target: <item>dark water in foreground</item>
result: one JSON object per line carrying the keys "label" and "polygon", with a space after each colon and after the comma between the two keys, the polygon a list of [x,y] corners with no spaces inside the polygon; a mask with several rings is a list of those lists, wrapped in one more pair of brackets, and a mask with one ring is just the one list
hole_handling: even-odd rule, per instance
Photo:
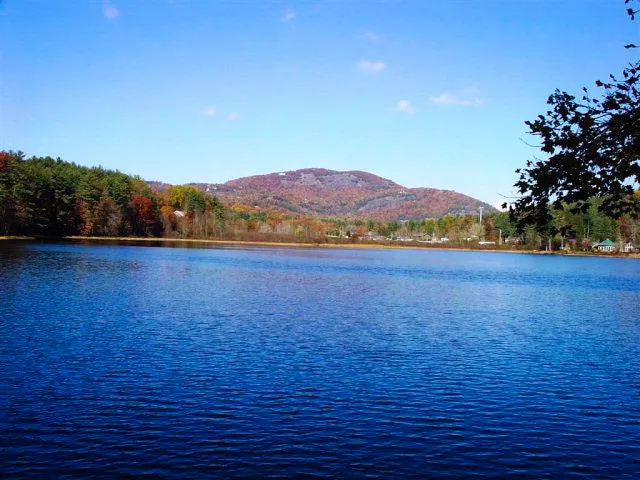
{"label": "dark water in foreground", "polygon": [[640,478],[640,261],[461,252],[291,249],[199,249],[0,243],[0,476],[7,478],[43,477],[264,478],[268,477],[343,478]]}

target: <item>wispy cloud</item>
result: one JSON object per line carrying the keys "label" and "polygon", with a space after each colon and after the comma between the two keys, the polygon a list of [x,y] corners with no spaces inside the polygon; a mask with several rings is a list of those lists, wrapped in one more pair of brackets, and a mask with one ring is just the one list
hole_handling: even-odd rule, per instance
{"label": "wispy cloud", "polygon": [[118,8],[114,5],[107,1],[104,3],[103,10],[103,14],[105,18],[109,20],[113,20],[119,17],[120,13]]}
{"label": "wispy cloud", "polygon": [[430,97],[430,101],[435,104],[442,105],[473,106],[478,106],[483,104],[483,100],[480,96],[479,91],[476,87],[472,86],[460,91],[446,92],[439,94],[438,96]]}
{"label": "wispy cloud", "polygon": [[416,112],[414,108],[408,100],[400,100],[397,105],[396,110],[398,112],[406,114],[411,115],[415,114]]}
{"label": "wispy cloud", "polygon": [[386,64],[381,61],[377,61],[361,60],[356,64],[356,68],[360,71],[366,73],[378,73],[386,68]]}
{"label": "wispy cloud", "polygon": [[289,22],[293,20],[297,15],[295,11],[291,9],[286,9],[288,10],[285,10],[281,18],[282,22]]}
{"label": "wispy cloud", "polygon": [[379,35],[374,32],[370,30],[364,32],[361,36],[362,39],[375,43],[380,42],[381,38]]}
{"label": "wispy cloud", "polygon": [[214,117],[217,113],[215,107],[209,106],[211,107],[207,107],[202,111],[203,115],[204,115],[208,117]]}
{"label": "wispy cloud", "polygon": [[240,115],[239,114],[235,112],[232,112],[227,115],[227,119],[230,121],[236,121],[240,119]]}

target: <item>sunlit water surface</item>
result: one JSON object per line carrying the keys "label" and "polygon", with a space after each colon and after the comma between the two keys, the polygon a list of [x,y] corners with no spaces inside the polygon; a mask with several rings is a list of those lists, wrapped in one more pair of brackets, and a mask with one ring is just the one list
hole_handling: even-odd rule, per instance
{"label": "sunlit water surface", "polygon": [[640,478],[640,260],[438,251],[307,249],[176,248],[3,242],[0,246],[0,473],[3,478],[45,477],[262,478],[270,477],[339,478]]}

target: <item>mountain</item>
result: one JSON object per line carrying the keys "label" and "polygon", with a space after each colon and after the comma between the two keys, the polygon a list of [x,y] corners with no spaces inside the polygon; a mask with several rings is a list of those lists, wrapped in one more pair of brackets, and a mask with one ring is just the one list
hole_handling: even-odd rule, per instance
{"label": "mountain", "polygon": [[[481,206],[488,212],[496,211],[493,207],[476,199],[454,191],[429,188],[407,188],[387,179],[363,171],[337,171],[318,168],[305,169],[239,178],[222,184],[212,184],[194,183],[189,185],[214,194],[226,204],[245,204],[262,208],[305,215],[354,218],[369,218],[383,221],[436,217],[448,214],[475,214]],[[169,185],[157,182],[148,182],[156,190],[162,190]]]}

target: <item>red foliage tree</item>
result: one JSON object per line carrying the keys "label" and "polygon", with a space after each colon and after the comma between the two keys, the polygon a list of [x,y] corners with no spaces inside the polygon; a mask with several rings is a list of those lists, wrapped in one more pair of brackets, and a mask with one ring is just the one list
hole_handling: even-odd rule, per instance
{"label": "red foliage tree", "polygon": [[0,151],[0,171],[2,171],[6,169],[8,165],[9,159],[9,155],[8,153],[4,151]]}
{"label": "red foliage tree", "polygon": [[137,233],[147,235],[151,235],[158,224],[158,219],[159,221],[157,210],[153,202],[150,198],[137,195],[131,197],[131,203],[135,213],[136,218],[134,227]]}

